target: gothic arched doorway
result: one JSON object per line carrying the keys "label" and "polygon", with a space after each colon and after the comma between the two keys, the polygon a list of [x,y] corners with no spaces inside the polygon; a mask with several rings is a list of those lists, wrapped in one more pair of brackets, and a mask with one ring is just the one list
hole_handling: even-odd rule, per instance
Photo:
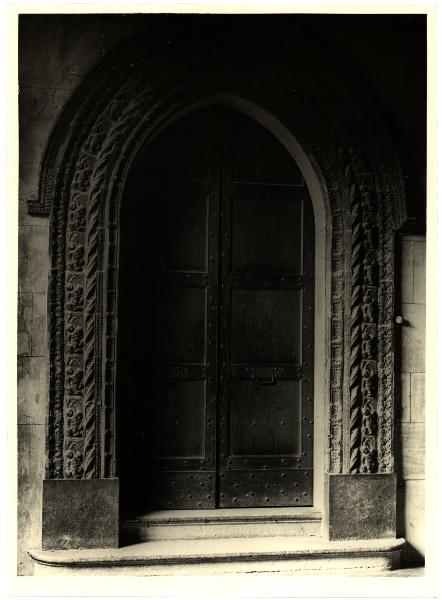
{"label": "gothic arched doorway", "polygon": [[147,508],[219,508],[313,505],[313,376],[315,228],[312,205],[301,172],[284,146],[260,124],[232,109],[218,105],[194,111],[169,125],[141,152],[127,180],[121,210],[119,277],[119,374],[120,476],[123,511],[143,511]]}
{"label": "gothic arched doorway", "polygon": [[[45,548],[89,544],[114,545],[118,535],[119,476],[124,501],[152,503],[155,485],[146,464],[152,453],[134,442],[144,432],[128,433],[129,409],[128,380],[151,399],[152,381],[148,343],[150,322],[142,323],[132,315],[152,315],[153,295],[132,294],[125,308],[138,335],[138,369],[119,368],[123,359],[130,364],[124,340],[124,299],[121,290],[128,292],[140,278],[148,291],[164,268],[160,261],[149,259],[148,249],[157,230],[160,241],[176,235],[161,233],[160,204],[142,202],[141,192],[151,193],[159,173],[152,148],[183,114],[216,102],[228,104],[266,127],[292,156],[291,175],[301,168],[315,212],[315,304],[311,303],[315,333],[315,451],[313,506],[323,511],[326,531],[332,539],[386,537],[394,531],[395,505],[393,367],[394,234],[407,217],[403,180],[394,149],[368,102],[343,78],[318,57],[307,67],[296,53],[289,65],[278,61],[276,55],[251,53],[241,40],[231,41],[227,71],[200,44],[146,56],[145,37],[133,39],[123,51],[115,51],[68,104],[51,137],[42,167],[39,199],[29,203],[33,214],[51,215],[51,267],[48,310],[50,337],[50,372],[45,493],[44,506],[60,506],[60,515],[42,526]],[[291,459],[311,460],[307,429],[305,457],[290,452],[283,437],[269,441],[262,430],[294,425],[285,419],[250,418],[246,409],[248,432],[240,419],[237,431],[240,445],[233,454],[269,450],[279,455],[281,472],[288,474]],[[254,369],[254,361],[231,364],[220,357],[216,364],[229,369],[228,379],[270,393],[298,379],[283,379],[284,357],[261,364],[253,379],[241,379],[233,368]],[[176,391],[185,381],[209,381],[211,374],[200,369],[199,377],[176,371],[156,375]],[[221,461],[226,459],[225,473],[239,472],[232,457],[217,446],[212,454],[216,481],[221,480]],[[190,127],[176,165],[185,165],[198,141],[197,130]],[[152,155],[140,169],[142,183],[128,200],[131,172],[136,181],[136,156],[142,165],[142,148]],[[137,241],[135,254],[129,252],[132,277],[117,269],[124,260],[124,240]],[[138,415],[136,422],[156,425],[143,437],[164,439],[157,433],[168,409],[165,402],[166,412],[147,421]],[[195,441],[187,438],[181,448],[201,462],[201,436]],[[242,455],[244,471],[274,469],[268,463],[253,464],[250,454]],[[223,260],[220,229],[208,230],[207,237]],[[222,269],[211,283],[219,297],[229,284]],[[267,232],[262,243],[255,240],[256,259],[275,255],[267,249]],[[217,421],[211,425],[220,432],[223,404],[217,391],[215,400]],[[182,203],[162,200],[166,218],[171,218]],[[277,278],[264,276],[258,289],[269,295]],[[204,331],[204,347],[225,351],[220,337],[205,346],[207,327]],[[276,159],[280,146],[265,163],[281,168],[287,161]],[[178,151],[174,142],[166,147],[166,167]],[[72,498],[78,498],[76,517],[64,513]],[[183,269],[180,276],[192,286],[197,275]],[[238,490],[255,491],[234,480],[228,497]],[[265,490],[291,491],[264,480]],[[173,186],[170,169],[163,170],[164,185]],[[218,203],[228,193],[219,180]],[[247,228],[253,222],[246,208],[242,214]],[[208,470],[200,462],[189,476]],[[292,183],[279,170],[277,183]],[[268,273],[279,275],[278,266],[268,264]],[[311,502],[307,488],[298,501]],[[215,503],[224,494],[215,484]],[[267,448],[249,448],[264,439]],[[271,221],[265,213],[260,222],[270,227]],[[282,228],[289,228],[290,219],[280,219]],[[214,313],[223,310],[217,296]],[[308,357],[301,369],[313,369]],[[252,345],[258,328],[250,327]],[[389,510],[380,512],[378,497]],[[172,437],[178,450],[183,438]],[[106,532],[106,539],[89,532],[93,531]],[[77,526],[80,519],[88,523],[87,529]],[[136,207],[125,226],[131,205]],[[259,275],[253,270],[236,275]],[[224,373],[212,376],[218,384]],[[175,356],[166,361],[176,367]],[[171,451],[170,439],[162,447]],[[190,341],[182,335],[183,348]],[[257,175],[266,175],[261,165]],[[101,526],[104,517],[111,525]],[[196,303],[187,303],[196,312]]]}

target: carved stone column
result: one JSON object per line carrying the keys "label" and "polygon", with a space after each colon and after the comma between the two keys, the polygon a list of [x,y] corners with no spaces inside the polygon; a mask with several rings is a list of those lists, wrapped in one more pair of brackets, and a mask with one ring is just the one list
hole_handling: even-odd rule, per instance
{"label": "carved stone column", "polygon": [[349,146],[339,151],[343,172],[343,190],[348,196],[346,265],[347,279],[344,289],[344,351],[342,404],[343,416],[342,447],[342,454],[332,448],[341,434],[333,418],[339,398],[335,403],[332,377],[330,434],[331,438],[330,467],[325,483],[327,529],[330,539],[381,538],[395,536],[396,522],[396,480],[392,447],[393,425],[393,264],[394,230],[399,218],[394,221],[392,197],[385,193],[385,179],[388,175],[380,163]]}

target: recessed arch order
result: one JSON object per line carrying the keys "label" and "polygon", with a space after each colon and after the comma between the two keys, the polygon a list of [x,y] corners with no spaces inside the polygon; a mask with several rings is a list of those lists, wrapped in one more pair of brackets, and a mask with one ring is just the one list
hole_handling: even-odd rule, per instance
{"label": "recessed arch order", "polygon": [[321,394],[324,410],[321,422],[326,442],[325,463],[321,468],[331,473],[391,473],[393,469],[393,295],[394,233],[406,217],[403,183],[398,161],[380,123],[349,82],[329,77],[329,66],[318,61],[316,78],[298,56],[275,68],[270,55],[266,60],[243,58],[232,41],[230,51],[235,58],[226,69],[206,50],[190,57],[184,50],[145,52],[143,44],[130,43],[104,60],[73,96],[62,113],[50,139],[42,167],[39,198],[28,207],[33,214],[50,215],[52,269],[50,283],[50,384],[47,477],[90,479],[116,475],[115,432],[115,395],[119,206],[126,176],[139,150],[166,125],[187,112],[213,103],[224,103],[256,119],[277,137],[296,161],[308,185],[315,212],[317,242],[321,243],[315,275],[322,278],[316,339],[324,340],[315,358],[315,374],[323,383],[314,393]]}

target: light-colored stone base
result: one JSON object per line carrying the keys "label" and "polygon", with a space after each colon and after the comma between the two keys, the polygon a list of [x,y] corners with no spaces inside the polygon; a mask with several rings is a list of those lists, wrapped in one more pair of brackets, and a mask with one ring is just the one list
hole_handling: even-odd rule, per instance
{"label": "light-colored stone base", "polygon": [[322,514],[313,508],[305,508],[260,508],[238,509],[197,510],[153,511],[148,514],[132,520],[127,520],[120,524],[121,539],[131,543],[165,540],[176,540],[238,538],[312,536],[321,535]]}
{"label": "light-colored stone base", "polygon": [[31,550],[30,555],[36,562],[35,574],[44,576],[59,575],[128,575],[143,576],[176,575],[267,574],[289,575],[322,573],[326,574],[353,573],[363,569],[374,574],[399,568],[401,549],[405,540],[400,539],[329,542],[321,538],[298,538],[263,538],[247,539],[243,538],[208,540],[183,540],[147,542],[110,550],[69,550],[53,551]]}

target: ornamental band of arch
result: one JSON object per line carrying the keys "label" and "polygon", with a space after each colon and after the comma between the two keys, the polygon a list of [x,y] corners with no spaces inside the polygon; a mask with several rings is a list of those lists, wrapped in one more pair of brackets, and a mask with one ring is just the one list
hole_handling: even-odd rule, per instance
{"label": "ornamental band of arch", "polygon": [[[50,138],[42,168],[39,199],[29,203],[30,213],[50,217],[51,243],[51,271],[49,292],[50,362],[50,390],[47,441],[47,479],[86,480],[112,478],[118,476],[118,453],[116,449],[116,371],[119,209],[126,177],[139,150],[178,117],[204,106],[226,104],[260,122],[280,140],[298,164],[309,187],[317,223],[317,259],[324,281],[318,283],[326,303],[320,332],[315,321],[315,346],[321,345],[315,363],[315,379],[319,368],[327,385],[315,386],[315,411],[320,410],[325,462],[321,470],[329,475],[394,476],[393,337],[394,235],[406,220],[404,189],[398,162],[391,145],[368,107],[362,117],[329,81],[330,104],[342,105],[342,113],[312,115],[310,99],[315,95],[314,83],[301,71],[286,73],[283,86],[269,64],[254,66],[245,82],[240,59],[228,74],[212,72],[209,56],[191,67],[185,66],[185,58],[172,53],[160,61],[147,61],[141,56],[110,57],[96,73],[93,85],[87,80],[64,110]],[[386,532],[372,532],[375,538]]]}

